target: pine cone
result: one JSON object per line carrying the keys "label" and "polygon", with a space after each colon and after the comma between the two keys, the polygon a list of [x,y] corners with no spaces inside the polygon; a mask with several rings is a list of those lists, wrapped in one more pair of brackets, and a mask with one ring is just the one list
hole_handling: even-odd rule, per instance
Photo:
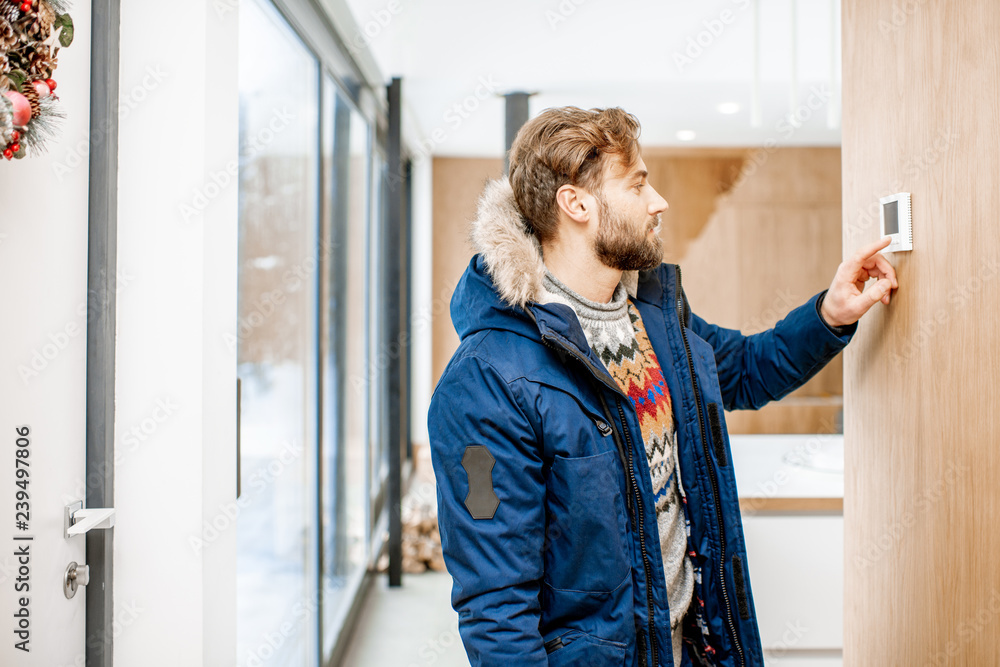
{"label": "pine cone", "polygon": [[13,28],[9,23],[5,23],[0,17],[0,75],[8,73],[10,69],[9,65],[8,52],[16,47],[18,40]]}
{"label": "pine cone", "polygon": [[8,53],[16,47],[18,43],[18,38],[12,22],[19,16],[19,8],[9,4],[7,0],[0,0],[0,76],[7,74],[11,69]]}
{"label": "pine cone", "polygon": [[20,9],[18,4],[12,0],[0,0],[0,24],[5,22],[11,24],[18,19],[21,15]]}
{"label": "pine cone", "polygon": [[31,80],[44,80],[50,78],[57,65],[57,57],[51,54],[47,47],[41,46],[42,47],[32,53],[30,57],[30,63],[26,70]]}
{"label": "pine cone", "polygon": [[27,81],[22,86],[21,92],[31,105],[31,117],[35,118],[39,115],[40,106],[39,97],[37,92],[31,82],[32,81]]}
{"label": "pine cone", "polygon": [[47,36],[50,34],[56,18],[56,14],[49,4],[43,1],[40,1],[38,7],[38,16],[42,27],[43,33]]}
{"label": "pine cone", "polygon": [[27,39],[25,41],[42,41],[45,37],[42,33],[42,26],[38,14],[34,12],[30,12],[24,16],[18,25],[21,32]]}
{"label": "pine cone", "polygon": [[17,20],[13,21],[15,28],[20,34],[22,43],[27,43],[45,40],[46,36],[43,32],[38,9],[34,7],[26,13],[20,13],[20,9],[18,9],[19,14]]}

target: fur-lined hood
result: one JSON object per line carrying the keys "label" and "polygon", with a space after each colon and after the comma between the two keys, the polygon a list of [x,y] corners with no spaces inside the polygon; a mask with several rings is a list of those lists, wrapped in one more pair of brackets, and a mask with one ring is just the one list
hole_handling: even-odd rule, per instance
{"label": "fur-lined hood", "polygon": [[[508,305],[523,308],[528,302],[549,303],[563,300],[544,289],[543,280],[546,271],[539,242],[529,230],[517,205],[509,181],[505,178],[488,181],[479,199],[476,219],[472,222],[470,236],[473,249],[482,256],[487,271],[503,301]],[[631,296],[635,297],[638,278],[638,271],[628,271],[623,274],[622,281]]]}

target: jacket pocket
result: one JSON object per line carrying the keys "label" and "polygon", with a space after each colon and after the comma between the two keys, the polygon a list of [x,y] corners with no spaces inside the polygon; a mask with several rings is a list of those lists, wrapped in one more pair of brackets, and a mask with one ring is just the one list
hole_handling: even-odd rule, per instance
{"label": "jacket pocket", "polygon": [[554,589],[588,593],[609,593],[618,587],[630,572],[629,553],[625,539],[627,523],[618,477],[622,474],[616,451],[608,451],[597,455],[570,458],[555,456],[550,470],[547,488],[547,516],[545,562],[545,583]]}
{"label": "jacket pocket", "polygon": [[572,630],[546,643],[549,667],[600,667],[623,666],[626,658],[626,646],[620,643],[601,639],[580,631]]}

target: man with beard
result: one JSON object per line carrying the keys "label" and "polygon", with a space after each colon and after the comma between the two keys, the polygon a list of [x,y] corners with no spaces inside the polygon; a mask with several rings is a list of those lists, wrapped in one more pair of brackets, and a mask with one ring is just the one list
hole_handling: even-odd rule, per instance
{"label": "man with beard", "polygon": [[750,336],[712,325],[692,313],[682,288],[680,268],[661,263],[660,215],[669,205],[650,185],[638,147],[638,120],[620,109],[585,110],[571,107],[546,110],[522,127],[511,149],[509,179],[487,183],[471,233],[477,251],[455,291],[450,314],[462,341],[435,389],[428,420],[439,501],[439,525],[463,641],[472,665],[573,666],[763,665],[723,410],[758,407],[784,396],[811,378],[851,340],[858,319],[878,301],[888,304],[897,280],[877,241],[840,265],[831,284],[768,331]]}

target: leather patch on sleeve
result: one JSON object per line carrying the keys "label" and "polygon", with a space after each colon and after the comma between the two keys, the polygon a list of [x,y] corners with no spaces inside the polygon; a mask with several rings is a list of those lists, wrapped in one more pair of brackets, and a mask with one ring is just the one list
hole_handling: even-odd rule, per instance
{"label": "leather patch on sleeve", "polygon": [[492,519],[499,504],[499,500],[494,491],[492,476],[492,470],[495,464],[495,459],[484,445],[471,445],[466,447],[462,462],[463,467],[467,471],[469,491],[465,501],[466,506],[474,519]]}

